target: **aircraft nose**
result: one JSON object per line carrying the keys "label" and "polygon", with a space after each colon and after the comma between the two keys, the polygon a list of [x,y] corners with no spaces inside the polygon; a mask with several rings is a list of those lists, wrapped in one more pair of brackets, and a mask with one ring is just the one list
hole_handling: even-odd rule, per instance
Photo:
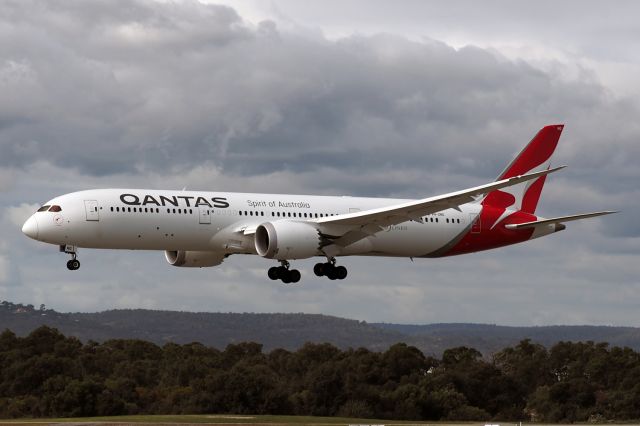
{"label": "aircraft nose", "polygon": [[39,230],[38,227],[38,223],[36,218],[35,215],[33,215],[27,219],[22,228],[22,232],[29,237],[33,239],[37,239]]}

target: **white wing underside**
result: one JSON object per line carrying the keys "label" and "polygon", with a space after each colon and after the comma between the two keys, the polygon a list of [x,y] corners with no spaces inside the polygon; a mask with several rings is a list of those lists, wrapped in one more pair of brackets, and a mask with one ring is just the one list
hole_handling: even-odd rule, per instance
{"label": "white wing underside", "polygon": [[524,182],[536,179],[559,170],[567,166],[561,166],[555,168],[522,175],[463,190],[386,207],[322,218],[309,221],[311,223],[316,223],[321,233],[337,237],[331,242],[340,247],[345,247],[380,231],[385,227],[402,223],[410,220],[420,222],[424,216],[452,208],[459,210],[461,205],[472,202],[479,196],[495,190],[520,184]]}

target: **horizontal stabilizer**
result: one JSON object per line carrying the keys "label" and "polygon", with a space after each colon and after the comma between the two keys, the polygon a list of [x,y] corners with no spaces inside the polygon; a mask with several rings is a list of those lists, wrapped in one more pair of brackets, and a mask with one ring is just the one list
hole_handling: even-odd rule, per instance
{"label": "horizontal stabilizer", "polygon": [[519,229],[534,228],[538,226],[553,224],[557,224],[572,221],[611,214],[613,213],[617,213],[617,211],[602,211],[600,212],[596,212],[574,215],[560,217],[529,222],[518,224],[508,224],[504,226],[508,229]]}

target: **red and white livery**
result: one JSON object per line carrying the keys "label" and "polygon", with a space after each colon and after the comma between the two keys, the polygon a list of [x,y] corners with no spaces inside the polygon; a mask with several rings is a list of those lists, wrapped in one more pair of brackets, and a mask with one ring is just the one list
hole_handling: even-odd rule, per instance
{"label": "red and white livery", "polygon": [[327,260],[314,265],[314,274],[332,279],[344,279],[348,273],[345,267],[336,265],[336,257],[357,255],[408,257],[414,258],[451,256],[496,248],[526,241],[563,230],[566,222],[613,213],[605,211],[544,219],[535,213],[547,176],[563,167],[551,168],[551,159],[564,125],[548,125],[540,131],[494,182],[446,194],[415,200],[372,198],[191,191],[123,189],[99,189],[76,192],[57,197],[47,202],[25,222],[22,231],[30,238],[59,246],[60,250],[72,255],[66,266],[71,270],[78,269],[77,247],[113,249],[163,250],[170,265],[186,267],[216,266],[231,254],[253,254],[280,262],[269,269],[268,277],[288,283],[300,281],[300,272],[290,267],[289,261],[319,256]]}

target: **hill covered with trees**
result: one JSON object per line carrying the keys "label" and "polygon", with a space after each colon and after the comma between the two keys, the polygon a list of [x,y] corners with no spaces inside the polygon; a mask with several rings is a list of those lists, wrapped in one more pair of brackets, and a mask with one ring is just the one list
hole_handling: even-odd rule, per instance
{"label": "hill covered with trees", "polygon": [[529,420],[543,422],[623,421],[640,419],[640,354],[628,348],[611,348],[606,344],[560,342],[549,349],[526,340],[497,352],[491,360],[484,359],[477,350],[466,347],[446,349],[441,357],[425,356],[418,348],[398,343],[381,352],[361,348],[342,350],[331,344],[306,344],[294,351],[275,349],[266,353],[258,343],[232,343],[221,350],[194,343],[182,345],[167,343],[161,346],[141,340],[112,340],[83,343],[75,337],[66,337],[54,329],[42,326],[23,338],[7,330],[0,334],[0,417],[86,416],[132,414],[212,413],[313,415],[416,420]]}
{"label": "hill covered with trees", "polygon": [[383,351],[399,341],[416,347],[426,354],[440,357],[447,348],[462,346],[473,347],[487,357],[507,346],[514,345],[526,338],[549,347],[560,341],[583,341],[608,342],[615,346],[626,346],[640,351],[640,329],[627,327],[583,326],[517,327],[475,324],[439,324],[423,325],[371,324],[360,321],[313,314],[203,313],[145,310],[113,310],[95,313],[61,313],[43,306],[37,307],[2,301],[0,305],[0,330],[7,328],[24,337],[40,326],[44,325],[56,328],[66,335],[76,337],[84,342],[91,340],[101,342],[111,339],[141,339],[160,345],[170,342],[181,344],[195,342],[221,349],[232,343],[250,341],[262,344],[265,350],[280,348],[295,351],[307,342],[329,343],[341,349],[362,347],[375,351]]}

